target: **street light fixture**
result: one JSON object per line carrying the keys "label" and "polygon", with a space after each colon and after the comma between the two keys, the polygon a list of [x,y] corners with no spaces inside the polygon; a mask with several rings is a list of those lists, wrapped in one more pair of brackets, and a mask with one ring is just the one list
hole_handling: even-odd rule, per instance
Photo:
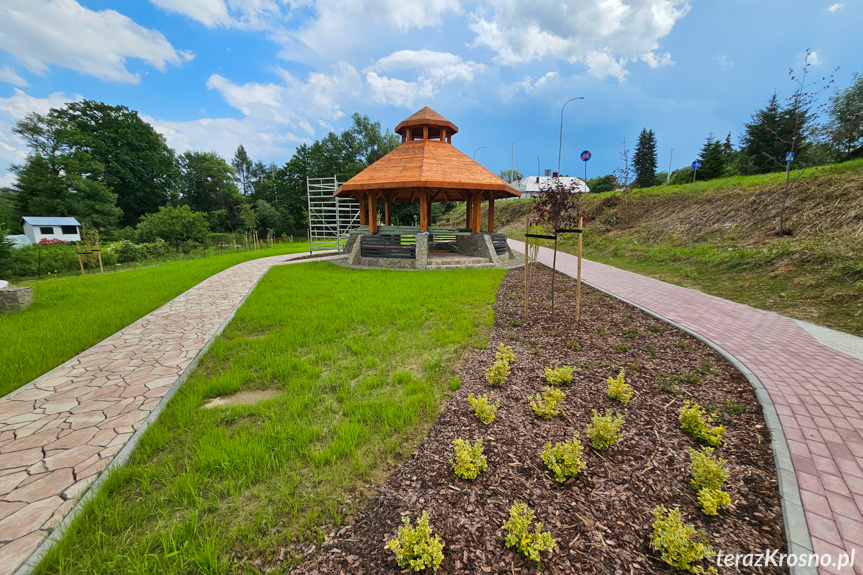
{"label": "street light fixture", "polygon": [[557,170],[558,177],[560,177],[560,165],[561,161],[562,141],[563,117],[564,110],[567,104],[573,100],[584,99],[583,97],[574,97],[565,102],[561,110],[560,134],[559,147],[559,154]]}
{"label": "street light fixture", "polygon": [[485,146],[477,148],[474,152],[473,155],[474,162],[476,158],[476,154],[479,150],[487,148]]}

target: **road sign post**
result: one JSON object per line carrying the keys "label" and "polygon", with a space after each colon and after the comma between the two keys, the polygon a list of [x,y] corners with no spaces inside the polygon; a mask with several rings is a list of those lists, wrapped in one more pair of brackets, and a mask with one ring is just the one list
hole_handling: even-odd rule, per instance
{"label": "road sign post", "polygon": [[693,169],[693,183],[695,182],[697,171],[701,166],[702,164],[700,160],[696,160],[692,162],[691,166]]}
{"label": "road sign post", "polygon": [[585,180],[585,185],[586,187],[587,179],[587,162],[591,159],[592,153],[588,150],[586,150],[581,153],[580,157],[583,162],[584,162],[585,170],[585,175],[584,182]]}

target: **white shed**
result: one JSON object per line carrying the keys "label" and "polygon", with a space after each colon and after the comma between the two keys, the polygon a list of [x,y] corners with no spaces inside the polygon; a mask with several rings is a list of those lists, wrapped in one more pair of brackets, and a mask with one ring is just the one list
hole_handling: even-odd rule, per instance
{"label": "white shed", "polygon": [[74,218],[70,217],[43,217],[25,216],[21,218],[24,234],[35,244],[44,239],[49,240],[59,240],[67,242],[76,242],[81,240],[80,233],[81,224]]}

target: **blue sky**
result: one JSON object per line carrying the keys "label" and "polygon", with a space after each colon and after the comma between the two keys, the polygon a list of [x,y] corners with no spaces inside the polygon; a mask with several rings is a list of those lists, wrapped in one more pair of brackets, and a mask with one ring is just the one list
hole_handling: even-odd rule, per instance
{"label": "blue sky", "polygon": [[0,185],[13,182],[7,166],[23,159],[26,147],[10,131],[20,117],[82,97],[130,107],[155,126],[176,150],[197,149],[217,152],[229,159],[240,142],[257,161],[284,163],[299,144],[348,127],[353,111],[367,115],[391,130],[401,120],[427,104],[461,128],[452,143],[496,172],[509,168],[513,142],[516,168],[527,174],[557,166],[561,106],[570,97],[583,96],[565,109],[561,172],[582,176],[585,170],[578,153],[589,148],[588,178],[617,169],[624,137],[631,148],[643,127],[655,130],[659,144],[659,169],[667,168],[672,147],[674,169],[690,164],[710,132],[722,139],[730,131],[736,144],[744,122],[776,92],[783,99],[794,91],[787,69],[801,67],[809,48],[812,79],[833,74],[838,87],[848,87],[854,73],[863,73],[863,4],[859,0],[829,1],[545,0],[504,0],[492,3],[457,0],[148,0],[4,0],[0,9]]}

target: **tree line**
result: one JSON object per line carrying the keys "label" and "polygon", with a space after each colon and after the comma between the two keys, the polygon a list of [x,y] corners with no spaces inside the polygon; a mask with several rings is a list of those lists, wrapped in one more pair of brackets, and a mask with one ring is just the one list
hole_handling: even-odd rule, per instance
{"label": "tree line", "polygon": [[[793,95],[783,102],[773,93],[765,106],[757,110],[745,124],[737,146],[732,142],[731,133],[721,140],[709,133],[698,155],[701,165],[695,174],[691,166],[669,172],[657,172],[657,138],[655,132],[646,128],[641,131],[631,159],[625,145],[621,158],[622,166],[615,173],[587,180],[592,192],[610,191],[622,187],[649,187],[667,184],[683,184],[698,180],[709,180],[737,175],[750,175],[784,171],[786,152],[794,152],[793,168],[802,168],[839,162],[863,156],[863,76],[855,75],[850,86],[835,93],[826,106],[818,107],[815,102],[817,95],[825,87],[807,83],[805,66],[799,76],[790,76],[797,86]],[[827,121],[820,124],[820,116],[826,113]]]}
{"label": "tree line", "polygon": [[17,179],[11,187],[0,189],[0,229],[19,230],[21,215],[73,216],[86,226],[101,230],[107,239],[134,239],[145,241],[157,235],[170,242],[181,239],[163,237],[170,228],[183,228],[185,241],[210,233],[231,233],[249,231],[279,235],[305,235],[307,230],[306,178],[338,176],[344,182],[400,144],[400,139],[396,134],[382,132],[380,123],[358,114],[352,115],[352,125],[339,134],[331,132],[313,144],[302,144],[284,165],[253,160],[241,143],[230,162],[215,152],[187,151],[178,155],[155,129],[130,108],[89,100],[68,103],[43,115],[34,113],[18,121],[12,130],[27,144],[28,154],[22,163],[11,167]]}

